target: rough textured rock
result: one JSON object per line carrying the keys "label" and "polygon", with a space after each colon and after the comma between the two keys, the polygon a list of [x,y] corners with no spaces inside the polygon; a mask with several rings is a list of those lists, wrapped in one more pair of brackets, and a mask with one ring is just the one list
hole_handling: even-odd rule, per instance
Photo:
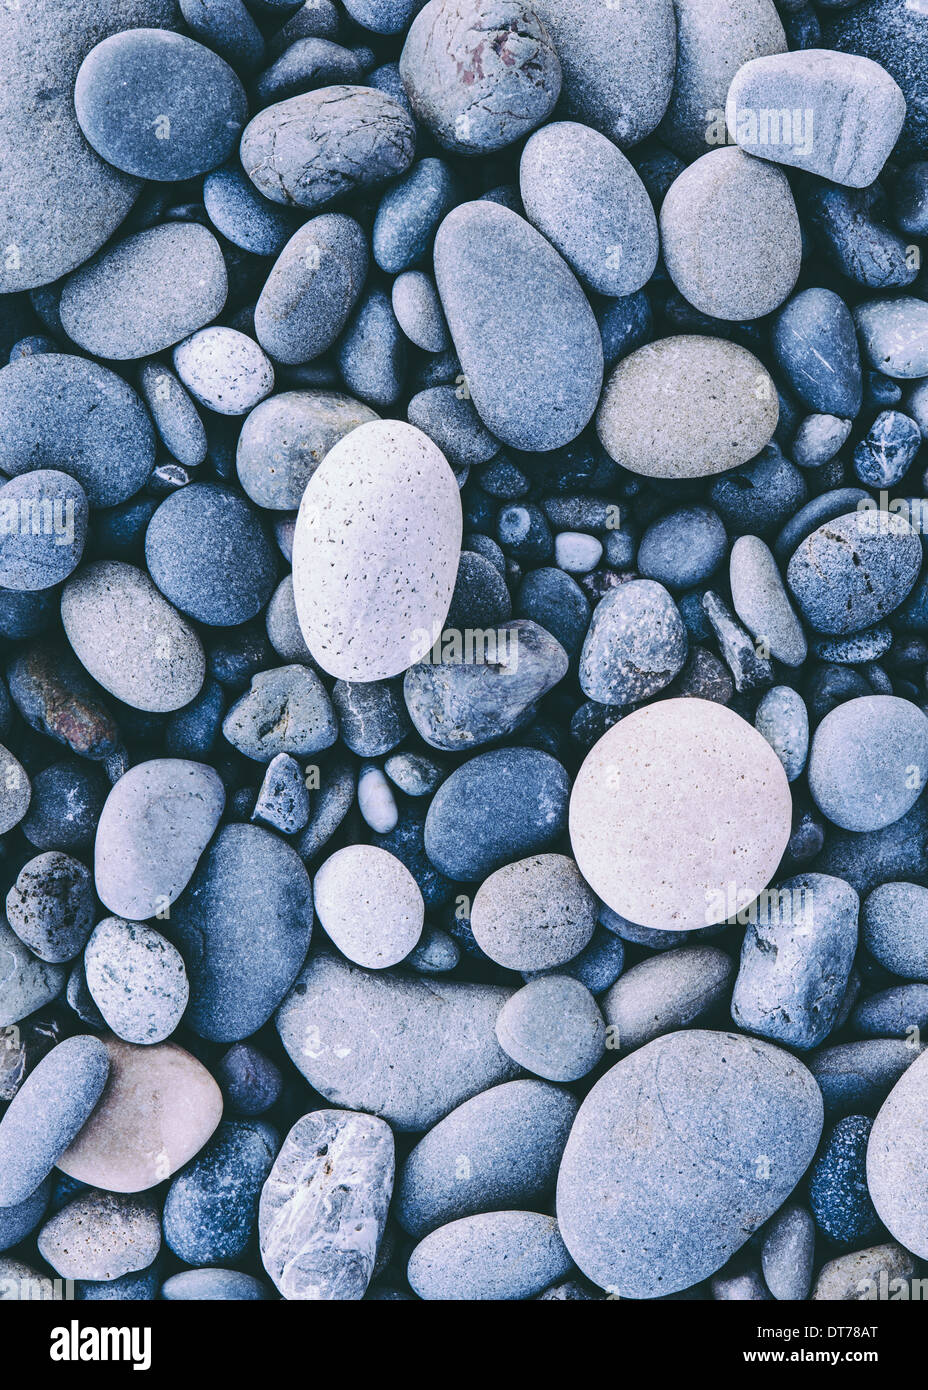
{"label": "rough textured rock", "polygon": [[43,1226],[38,1237],[39,1253],[65,1279],[109,1280],[150,1266],[159,1252],[161,1245],[161,1230],[157,1205],[153,1201],[106,1191],[91,1190],[78,1196],[50,1218]]}
{"label": "rough textured rock", "polygon": [[394,1143],[390,1127],[376,1116],[341,1110],[315,1110],[298,1121],[287,1137],[262,1192],[259,1213],[259,1233],[262,1262],[286,1300],[356,1300],[362,1298],[371,1279],[393,1189]]}
{"label": "rough textured rock", "polygon": [[84,964],[88,991],[107,1025],[125,1042],[149,1045],[163,1041],[174,1033],[187,1006],[189,989],[184,962],[177,949],[158,932],[143,924],[109,916],[96,926],[85,951]]}

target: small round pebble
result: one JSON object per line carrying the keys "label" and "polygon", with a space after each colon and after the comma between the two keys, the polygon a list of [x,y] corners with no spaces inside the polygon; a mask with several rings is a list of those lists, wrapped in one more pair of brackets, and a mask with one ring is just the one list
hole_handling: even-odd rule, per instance
{"label": "small round pebble", "polygon": [[590,991],[578,981],[568,976],[550,975],[529,982],[504,1005],[496,1024],[496,1035],[504,1051],[528,1071],[551,1081],[563,1082],[576,1081],[593,1069],[603,1055],[606,1030],[602,1015]]}
{"label": "small round pebble", "polygon": [[423,928],[424,908],[421,892],[406,866],[385,850],[369,845],[353,845],[340,850],[324,861],[314,878],[314,902],[320,923],[334,943],[349,960],[372,969],[384,969],[404,959],[417,944]]}
{"label": "small round pebble", "polygon": [[108,916],[96,926],[85,948],[84,963],[88,990],[107,1024],[117,1036],[127,1042],[147,1045],[162,1042],[173,1034],[186,1008],[189,990],[184,962],[176,948],[157,931],[141,923]]}

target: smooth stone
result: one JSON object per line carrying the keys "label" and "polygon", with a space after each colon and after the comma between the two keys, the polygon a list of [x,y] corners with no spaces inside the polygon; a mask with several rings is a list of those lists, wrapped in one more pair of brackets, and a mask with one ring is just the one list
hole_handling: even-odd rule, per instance
{"label": "smooth stone", "polygon": [[[599,740],[585,760],[574,784],[570,806],[570,838],[579,869],[596,894],[614,911],[633,923],[662,930],[685,931],[713,925],[750,904],[771,878],[789,840],[792,808],[789,787],[781,762],[766,740],[737,714],[716,702],[680,697],[652,704],[625,717]],[[711,845],[706,843],[705,825],[715,830]]]}
{"label": "smooth stone", "polygon": [[86,1280],[77,1280],[75,1287],[76,1296],[79,1301],[154,1301],[157,1295],[160,1277],[157,1261],[144,1270],[127,1274],[113,1280],[96,1281]]}
{"label": "smooth stone", "polygon": [[735,612],[755,638],[766,646],[773,657],[791,667],[802,666],[808,653],[807,642],[800,622],[789,600],[774,557],[768,546],[758,536],[744,535],[736,539],[730,554],[730,584]]}
{"label": "smooth stone", "polygon": [[[189,1053],[170,1041],[142,1048],[114,1038],[104,1039],[110,1062],[110,1076],[100,1102],[74,1142],[57,1161],[57,1167],[70,1178],[117,1193],[143,1192],[159,1184],[188,1162],[205,1144],[221,1119],[222,1099],[220,1090],[206,1068]],[[139,1269],[151,1263],[152,1255],[139,1264]]]}
{"label": "smooth stone", "polygon": [[439,0],[429,0],[411,24],[399,61],[400,77],[416,118],[444,148],[458,155],[485,155],[511,145],[543,122],[552,112],[561,90],[561,66],[550,35],[533,10],[519,0],[489,3],[485,0],[462,0],[451,8]]}
{"label": "smooth stone", "polygon": [[420,1298],[431,1301],[528,1300],[568,1273],[573,1265],[553,1217],[529,1211],[504,1211],[467,1216],[438,1228],[423,1239],[411,1253],[407,1270],[408,1282]]}
{"label": "smooth stone", "polygon": [[689,335],[666,338],[636,350],[620,362],[606,381],[597,417],[597,430],[603,446],[614,461],[634,473],[648,477],[677,479],[709,476],[740,466],[756,456],[771,440],[778,420],[778,397],[771,378],[756,357],[740,345],[718,338]]}
{"label": "smooth stone", "polygon": [[403,863],[387,851],[372,845],[354,844],[341,849],[326,859],[316,873],[313,884],[315,909],[320,923],[334,944],[348,960],[370,969],[383,969],[397,964],[414,949],[422,933],[424,921],[424,905],[421,892],[412,875]]}
{"label": "smooth stone", "polygon": [[773,0],[715,0],[707,6],[703,0],[673,0],[676,20],[676,63],[672,92],[664,120],[658,130],[658,137],[681,157],[691,160],[704,153],[711,142],[724,143],[727,137],[725,125],[725,101],[731,82],[740,68],[751,60],[787,51],[787,39]]}
{"label": "smooth stone", "polygon": [[260,1251],[264,1266],[286,1300],[328,1301],[361,1299],[372,1276],[392,1194],[394,1175],[394,1140],[389,1125],[374,1115],[322,1109],[303,1116],[289,1132],[261,1194],[259,1216]]}
{"label": "smooth stone", "polygon": [[270,1296],[265,1286],[255,1277],[239,1271],[216,1268],[198,1268],[185,1270],[168,1278],[161,1287],[161,1298],[167,1301],[248,1301],[265,1300]]}
{"label": "smooth stone", "polygon": [[736,1034],[686,1030],[656,1039],[617,1064],[593,1087],[583,1103],[565,1149],[558,1180],[557,1209],[562,1235],[575,1262],[593,1281],[623,1297],[650,1298],[683,1290],[716,1272],[750,1235],[782,1205],[813,1158],[822,1127],[822,1098],[812,1077],[800,1062],[778,1048]]}
{"label": "smooth stone", "polygon": [[608,705],[630,705],[645,700],[667,686],[681,670],[686,659],[688,643],[683,622],[670,594],[663,586],[651,580],[642,579],[623,584],[607,593],[594,610],[580,656],[579,677],[581,689],[589,698]]}
{"label": "smooth stone", "polygon": [[923,1139],[925,1106],[928,1093],[928,1055],[923,1053],[906,1071],[893,1088],[874,1121],[868,1145],[866,1170],[869,1193],[879,1217],[890,1232],[909,1251],[923,1259],[928,1251],[928,1187],[923,1160]]}
{"label": "smooth stone", "polygon": [[575,440],[592,418],[601,387],[603,365],[602,342],[595,316],[571,269],[545,238],[516,213],[490,201],[463,203],[444,219],[435,241],[435,273],[438,290],[470,396],[484,424],[502,443],[530,452],[548,451]]}
{"label": "smooth stone", "polygon": [[858,444],[854,451],[854,471],[862,483],[874,489],[889,489],[901,482],[917,454],[922,442],[921,432],[915,420],[899,411],[884,411],[877,416],[866,435]]}
{"label": "smooth stone", "polygon": [[259,112],[246,127],[241,141],[241,164],[258,190],[273,202],[315,210],[343,195],[363,192],[407,172],[415,153],[415,124],[403,106],[384,93],[359,85],[336,85],[288,98]]}
{"label": "smooth stone", "polygon": [[399,821],[399,813],[396,801],[389,783],[381,769],[375,765],[362,766],[358,777],[357,792],[358,809],[366,824],[377,834],[386,835],[395,830]]}
{"label": "smooth stone", "polygon": [[263,1114],[273,1106],[280,1097],[284,1085],[281,1073],[272,1061],[250,1043],[239,1042],[232,1045],[219,1061],[216,1068],[216,1078],[222,1089],[227,1106],[234,1114],[249,1117]]}
{"label": "smooth stone", "polygon": [[399,1132],[428,1130],[460,1103],[498,1083],[512,1079],[519,1068],[499,1049],[494,1032],[496,1016],[511,992],[503,987],[367,972],[333,955],[313,955],[277,1014],[277,1025],[285,1050],[313,1088],[331,1102],[381,1115]]}
{"label": "smooth stone", "polygon": [[187,26],[196,39],[213,49],[235,69],[247,73],[260,64],[264,55],[265,45],[261,32],[242,0],[179,0],[181,13]]}
{"label": "smooth stone", "polygon": [[866,832],[852,832],[839,829],[830,830],[817,869],[845,879],[862,896],[883,882],[901,879],[905,874],[914,877],[928,876],[928,802],[921,797],[908,813],[881,830]]}
{"label": "smooth stone", "polygon": [[603,544],[594,536],[576,532],[560,532],[555,539],[555,562],[558,567],[572,573],[582,574],[590,572],[595,569],[603,555]]}
{"label": "smooth stone", "polygon": [[0,1028],[5,1028],[18,1022],[53,1000],[64,991],[68,973],[66,966],[48,963],[38,960],[7,924],[5,919],[0,913]]}
{"label": "smooth stone", "polygon": [[61,600],[62,623],[71,648],[88,672],[102,687],[134,709],[155,712],[169,712],[184,706],[199,693],[205,672],[205,655],[198,635],[140,569],[120,561],[104,560],[83,567],[65,586]]}
{"label": "smooth stone", "polygon": [[152,578],[168,600],[197,621],[218,627],[233,626],[252,619],[263,609],[277,584],[277,562],[260,513],[234,489],[224,483],[191,483],[164,499],[152,517],[145,536],[145,556]]}
{"label": "smooth stone", "polygon": [[736,535],[750,533],[764,536],[779,528],[792,513],[805,503],[808,495],[808,484],[804,475],[783,453],[775,440],[755,458],[736,472],[715,479],[710,486],[709,495],[727,527]]}
{"label": "smooth stone", "polygon": [[418,944],[410,954],[407,961],[408,967],[424,975],[443,974],[451,971],[460,963],[461,951],[453,937],[438,928],[426,927]]}
{"label": "smooth stone", "polygon": [[13,658],[6,670],[11,698],[28,726],[85,758],[97,761],[107,759],[119,746],[119,731],[110,709],[100,700],[98,687],[87,677],[66,643],[42,641],[32,644]]}
{"label": "smooth stone", "polygon": [[825,1264],[819,1272],[810,1297],[814,1301],[858,1301],[884,1297],[901,1297],[916,1269],[916,1263],[911,1254],[893,1242],[883,1244],[836,1257]]}
{"label": "smooth stone", "polygon": [[364,28],[378,34],[395,34],[402,33],[416,13],[422,8],[424,0],[345,0],[344,6],[352,20]]}
{"label": "smooth stone", "polygon": [[434,280],[425,272],[418,270],[408,270],[397,276],[391,289],[391,302],[394,314],[403,332],[415,346],[429,353],[440,353],[450,349],[451,341]]}
{"label": "smooth stone", "polygon": [[74,1036],[60,1043],[49,1052],[30,1073],[0,1120],[0,1220],[4,1209],[18,1206],[32,1196],[85,1124],[101,1095],[109,1073],[109,1061],[106,1049],[100,1040],[91,1036]]}
{"label": "smooth stone", "polygon": [[223,733],[228,742],[246,757],[261,762],[269,762],[280,753],[288,753],[296,757],[307,757],[333,745],[337,736],[337,723],[329,695],[316,673],[307,666],[296,664],[258,672],[252,679],[249,690],[232,706],[223,723]]}
{"label": "smooth stone", "polygon": [[139,390],[152,415],[159,436],[172,457],[185,466],[196,467],[205,460],[207,452],[207,438],[205,428],[193,400],[174,374],[163,363],[145,362],[139,371]]}
{"label": "smooth stone", "polygon": [[111,912],[132,922],[162,915],[186,888],[201,856],[217,827],[225,806],[225,793],[219,774],[205,764],[184,759],[166,758],[140,763],[129,769],[112,787],[101,814],[95,841],[95,885],[99,898]]}
{"label": "smooth stone", "polygon": [[321,390],[279,392],[256,406],[247,417],[239,436],[236,454],[236,473],[246,493],[259,507],[282,511],[293,510],[299,507],[306,485],[325,456],[338,441],[360,425],[378,419],[369,407],[341,393]]}
{"label": "smooth stone", "polygon": [[821,1049],[807,1057],[808,1064],[822,1091],[827,1118],[835,1118],[845,1114],[876,1113],[898,1080],[919,1055],[919,1049],[910,1045],[908,1041],[880,1038],[852,1042]]}
{"label": "smooth stone", "polygon": [[292,835],[305,828],[310,816],[310,797],[304,772],[300,765],[289,753],[279,753],[271,760],[264,775],[252,815],[252,820],[257,820],[285,835]]}
{"label": "smooth stone", "polygon": [[[426,436],[408,424],[393,420],[365,423],[333,446],[308,482],[300,508],[294,541],[294,593],[302,632],[313,657],[327,673],[343,680],[378,681],[401,673],[424,656],[440,633],[452,597],[462,534],[460,491],[444,456]],[[353,487],[346,492],[343,481],[346,470],[351,472]]]}
{"label": "smooth stone", "polygon": [[808,772],[809,788],[817,806],[833,823],[848,831],[873,831],[892,824],[909,811],[922,792],[928,772],[928,720],[923,712],[908,700],[882,695],[850,699],[829,712],[818,726],[812,741]]}
{"label": "smooth stone", "polygon": [[432,387],[414,396],[407,406],[407,417],[409,422],[427,434],[440,449],[454,469],[468,468],[485,464],[496,456],[499,450],[499,443],[484,426],[471,401],[459,394],[459,388],[448,385]]}
{"label": "smooth stone", "polygon": [[787,179],[780,169],[747,156],[739,148],[724,148],[705,153],[678,176],[666,194],[660,212],[661,246],[668,274],[679,292],[700,312],[722,320],[743,320],[761,317],[778,308],[792,291],[799,273],[802,251],[799,217]]}
{"label": "smooth stone", "polygon": [[164,1201],[163,1222],[165,1243],[186,1265],[205,1266],[241,1260],[246,1256],[257,1229],[258,1205],[263,1185],[272,1169],[279,1145],[277,1135],[265,1122],[241,1120],[221,1123],[210,1141],[191,1163],[174,1178]]}
{"label": "smooth stone", "polygon": [[575,1081],[589,1073],[602,1058],[605,1046],[606,1030],[602,1015],[590,991],[577,980],[565,975],[551,975],[528,982],[501,1009],[496,1026],[496,1035],[503,1050],[529,1072],[552,1081],[565,1082]]}
{"label": "smooth stone", "polygon": [[728,548],[725,528],[716,510],[702,505],[694,505],[672,511],[652,522],[644,532],[637,550],[637,568],[643,578],[654,580],[670,589],[688,589],[708,578],[722,563]]}
{"label": "smooth stone", "polygon": [[782,763],[789,782],[794,782],[805,769],[809,746],[809,719],[807,707],[801,696],[789,686],[775,686],[762,697],[755,712],[755,727],[773,748]]}
{"label": "smooth stone", "polygon": [[811,414],[805,418],[794,436],[790,449],[793,460],[799,467],[812,469],[822,467],[836,456],[846,442],[852,430],[852,421],[828,413]]}
{"label": "smooth stone", "polygon": [[[276,30],[268,39],[268,57],[276,57],[294,42],[303,37],[322,37],[334,40],[338,38],[343,18],[334,0],[306,0],[289,17],[282,27]],[[279,16],[279,6],[278,13],[272,17],[276,20]]]}
{"label": "smooth stone", "polygon": [[928,119],[925,114],[927,90],[925,84],[926,41],[922,10],[917,4],[901,0],[866,0],[850,9],[830,9],[822,17],[822,40],[826,47],[867,57],[884,67],[900,86],[907,103],[906,118],[899,143],[899,153],[902,158],[924,156],[928,151]]}
{"label": "smooth stone", "polygon": [[475,940],[487,956],[511,970],[540,970],[561,965],[574,958],[590,942],[596,923],[596,901],[570,858],[557,854],[539,854],[504,865],[485,878],[473,901],[470,921]]}
{"label": "smooth stone", "polygon": [[363,288],[369,265],[368,243],[363,229],[353,217],[330,212],[312,219],[295,232],[282,250],[264,284],[255,307],[255,333],[260,344],[274,360],[287,364],[307,363],[328,351],[343,331]]}
{"label": "smooth stone", "polygon": [[295,844],[302,859],[308,863],[331,838],[342,823],[353,805],[356,794],[356,771],[351,762],[345,758],[337,757],[322,770],[321,785],[311,801],[310,818],[306,828]]}
{"label": "smooth stone", "polygon": [[5,834],[21,822],[29,810],[32,794],[32,788],[28,775],[20,762],[4,745],[0,744],[0,834]]}
{"label": "smooth stone", "polygon": [[39,959],[56,964],[73,959],[83,948],[91,929],[95,909],[90,872],[82,862],[59,851],[50,851],[29,860],[20,871],[5,900],[8,924]]}
{"label": "smooth stone", "polygon": [[908,596],[917,580],[922,563],[922,547],[918,536],[903,516],[870,510],[850,512],[826,521],[800,542],[788,563],[786,581],[806,622],[819,633],[836,636],[857,632],[888,616]]}
{"label": "smooth stone", "polygon": [[858,895],[846,882],[828,875],[813,873],[786,879],[750,910],[732,1001],[732,1018],[740,1028],[800,1050],[819,1046],[833,1030],[844,998],[857,946]]}
{"label": "smooth stone", "polygon": [[632,164],[611,141],[594,129],[572,122],[553,122],[534,134],[524,146],[520,166],[520,189],[526,216],[561,253],[584,284],[598,293],[612,297],[626,296],[642,288],[654,272],[658,254],[658,226],[648,194]]}
{"label": "smooth stone", "polygon": [[866,950],[883,966],[893,974],[906,979],[928,981],[928,888],[909,882],[896,882],[879,885],[864,901],[861,916],[861,941]]}
{"label": "smooth stone", "polygon": [[417,162],[405,176],[386,190],[378,207],[372,233],[373,256],[378,266],[390,275],[404,272],[424,259],[439,224],[455,204],[457,189],[455,176],[449,165],[437,158],[427,158]]}
{"label": "smooth stone", "polygon": [[850,1013],[849,1023],[851,1030],[859,1036],[872,1039],[887,1038],[903,1039],[917,1047],[921,1036],[928,1027],[928,985],[920,983],[908,983],[878,991],[857,1002]]}
{"label": "smooth stone", "polygon": [[327,39],[308,37],[296,41],[287,48],[276,61],[263,71],[256,80],[254,90],[256,104],[263,107],[296,95],[338,83],[362,82],[365,66],[357,53]]}
{"label": "smooth stone", "polygon": [[91,507],[110,506],[123,502],[144,487],[155,463],[155,435],[147,411],[135,391],[114,373],[99,364],[70,354],[47,353],[21,358],[0,370],[0,471],[15,477],[38,468],[66,472],[82,486]]}
{"label": "smooth stone", "polygon": [[449,1221],[483,1212],[514,1209],[515,1204],[544,1204],[553,1190],[560,1158],[579,1105],[571,1094],[540,1080],[519,1080],[492,1087],[460,1105],[425,1134],[409,1154],[397,1179],[394,1214],[404,1230],[417,1239]]}
{"label": "smooth stone", "polygon": [[292,984],[307,954],[313,923],[312,886],[298,853],[282,840],[262,827],[233,824],[224,826],[199,864],[188,891],[171,913],[171,936],[185,958],[190,985],[190,1002],[185,1021],[197,1035],[210,1041],[231,1042],[249,1037],[265,1024]]}
{"label": "smooth stone", "polygon": [[793,297],[778,315],[771,334],[773,352],[792,389],[809,408],[818,412],[852,420],[861,409],[862,387],[860,356],[853,318],[843,299],[829,289],[815,288],[805,290]]}
{"label": "smooth stone", "polygon": [[602,998],[601,1006],[607,1027],[607,1045],[610,1051],[629,1053],[660,1036],[688,1026],[723,1006],[729,998],[735,970],[731,957],[715,946],[687,946],[644,959],[623,973]]}
{"label": "smooth stone", "polygon": [[[471,535],[464,537],[464,545],[475,549],[463,549],[460,556],[455,586],[446,621],[446,629],[465,630],[490,627],[508,621],[512,614],[513,607],[504,572],[505,562],[497,544],[489,537],[484,537],[486,554],[477,550],[478,538]],[[497,565],[488,548],[498,551],[501,565]],[[548,622],[539,622],[541,626],[556,636]],[[517,616],[539,619],[535,613],[524,613]],[[552,604],[550,612],[558,612],[558,604]],[[588,605],[585,609],[588,618]]]}
{"label": "smooth stone", "polygon": [[406,795],[416,797],[423,796],[433,793],[444,779],[447,769],[436,760],[424,754],[408,751],[404,751],[387,758],[384,764],[384,770],[392,782]]}
{"label": "smooth stone", "polygon": [[409,668],[404,677],[403,694],[410,718],[421,737],[433,748],[459,752],[506,737],[524,725],[538,701],[566,676],[570,659],[558,641],[531,620],[517,619],[500,625],[498,629],[460,635],[449,629],[427,659]]}
{"label": "smooth stone", "polygon": [[812,244],[820,248],[827,259],[848,279],[876,291],[911,286],[918,276],[918,266],[908,239],[897,234],[887,223],[886,196],[879,182],[864,190],[850,190],[812,179],[803,188],[805,222]]}
{"label": "smooth stone", "polygon": [[7,251],[0,264],[0,295],[50,284],[85,261],[107,241],[130,211],[140,191],[139,182],[105,163],[85,140],[75,115],[73,91],[80,64],[93,47],[109,35],[135,26],[172,27],[178,18],[174,0],[129,0],[123,5],[103,9],[95,0],[79,0],[69,6],[66,23],[56,0],[39,0],[25,8],[8,8],[4,17],[5,76],[0,138],[4,153],[4,185],[0,205],[0,243]]}
{"label": "smooth stone", "polygon": [[269,641],[279,657],[289,664],[295,663],[310,665],[312,659],[302,635],[296,611],[292,578],[289,573],[277,587],[266,609],[265,618]]}
{"label": "smooth stone", "polygon": [[274,371],[268,357],[251,337],[228,327],[212,326],[200,330],[173,348],[173,363],[178,376],[194,398],[209,410],[224,416],[244,415],[271,393],[274,385]]}
{"label": "smooth stone", "polygon": [[863,1116],[848,1116],[839,1121],[828,1134],[809,1174],[809,1204],[817,1225],[830,1241],[837,1245],[858,1246],[879,1235],[882,1228],[868,1193],[866,1178],[866,1151],[873,1120]]}
{"label": "smooth stone", "polygon": [[857,305],[853,315],[863,350],[873,368],[892,378],[906,380],[928,376],[928,301],[910,296],[900,296],[893,298],[877,298]]}
{"label": "smooth stone", "polygon": [[208,173],[203,182],[203,203],[210,220],[219,232],[236,246],[253,254],[263,256],[279,255],[296,230],[294,214],[287,209],[282,209],[262,196],[236,163]]}
{"label": "smooth stone", "polygon": [[152,1200],[106,1191],[93,1190],[81,1194],[46,1221],[38,1235],[38,1248],[42,1258],[64,1279],[109,1280],[146,1268],[154,1261],[161,1248],[161,1228],[157,1206]]}
{"label": "smooth stone", "polygon": [[332,702],[338,717],[340,737],[349,749],[360,757],[371,758],[383,756],[404,740],[411,727],[401,694],[396,685],[388,682],[351,682],[337,681],[332,690]]}
{"label": "smooth stone", "polygon": [[74,105],[79,125],[90,146],[109,164],[140,178],[175,182],[193,178],[223,164],[230,156],[247,120],[247,98],[236,73],[216,52],[186,36],[155,29],[137,28],[106,38],[92,49],[81,65],[74,88]]}
{"label": "smooth stone", "polygon": [[68,578],[80,561],[84,547],[88,521],[88,501],[80,482],[65,473],[55,470],[38,469],[13,478],[0,486],[0,584],[8,590],[35,592],[51,588]]}
{"label": "smooth stone", "polygon": [[[39,1185],[31,1195],[18,1204],[0,1207],[0,1253],[12,1248],[28,1237],[41,1222],[49,1202],[51,1183],[46,1181]],[[0,1290],[3,1288],[4,1268],[8,1261],[0,1259]],[[0,1299],[5,1296],[0,1292]]]}
{"label": "smooth stone", "polygon": [[336,349],[336,361],[342,380],[349,391],[380,411],[394,407],[402,393],[408,365],[406,341],[393,312],[391,298],[385,289],[375,285],[367,290],[350,319]]}
{"label": "smooth stone", "polygon": [[[783,53],[752,59],[739,68],[729,88],[726,104],[727,126],[741,148],[751,155],[804,170],[838,184],[858,188],[868,188],[879,175],[898,138],[906,113],[906,98],[887,70],[868,58],[833,52],[825,47],[813,47],[802,52]],[[801,130],[796,130],[795,117],[787,125],[780,120],[782,112],[803,112]],[[762,127],[760,113],[767,114],[767,128]],[[775,113],[776,127],[769,115]]]}
{"label": "smooth stone", "polygon": [[813,1271],[815,1234],[814,1223],[809,1213],[799,1205],[787,1203],[770,1221],[764,1231],[761,1252],[762,1271],[765,1283],[775,1299],[783,1301],[806,1300],[809,1294]]}
{"label": "smooth stone", "polygon": [[474,882],[512,861],[541,853],[561,837],[566,827],[568,780],[564,766],[545,752],[530,748],[510,748],[484,753],[457,768],[440,786],[431,803],[425,821],[425,851],[432,864],[449,878]]}
{"label": "smooth stone", "polygon": [[219,244],[209,230],[195,223],[177,222],[149,228],[114,244],[67,278],[61,292],[60,311],[62,324],[70,339],[97,357],[122,360],[142,358],[164,351],[217,317],[226,302],[227,288],[226,267]]}
{"label": "smooth stone", "polygon": [[184,962],[176,948],[157,931],[141,923],[108,916],[96,926],[87,944],[84,960],[87,987],[107,1026],[121,1039],[130,1043],[150,1045],[164,1041],[175,1031],[187,1005],[189,989]]}

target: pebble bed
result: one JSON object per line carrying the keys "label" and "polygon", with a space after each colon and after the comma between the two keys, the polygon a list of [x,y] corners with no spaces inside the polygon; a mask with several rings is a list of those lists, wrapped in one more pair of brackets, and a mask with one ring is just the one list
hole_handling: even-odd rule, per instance
{"label": "pebble bed", "polygon": [[33,0],[0,7],[0,992],[0,1297],[136,1300],[854,1300],[909,1297],[928,1274],[928,541],[928,6],[905,0],[263,0]]}

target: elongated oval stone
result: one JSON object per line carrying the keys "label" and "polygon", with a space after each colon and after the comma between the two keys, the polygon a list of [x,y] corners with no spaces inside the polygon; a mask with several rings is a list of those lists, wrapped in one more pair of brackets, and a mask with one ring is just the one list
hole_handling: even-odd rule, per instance
{"label": "elongated oval stone", "polygon": [[154,226],[118,242],[70,276],[63,287],[60,304],[61,323],[74,342],[96,356],[121,360],[134,359],[158,353],[206,325],[220,313],[226,301],[227,274],[220,246],[211,232],[198,224],[180,222]]}
{"label": "elongated oval stone", "polygon": [[199,1035],[212,1041],[233,1042],[247,1037],[262,1027],[292,984],[308,950],[313,922],[312,884],[300,858],[291,846],[269,831],[253,825],[226,824],[199,865],[188,890],[171,913],[170,934],[183,953],[190,982],[190,1002],[185,1021]]}
{"label": "elongated oval stone", "polygon": [[599,398],[603,368],[602,342],[593,312],[574,274],[555,249],[530,224],[509,209],[487,200],[462,204],[447,216],[439,229],[435,244],[435,273],[440,296],[472,401],[487,428],[506,444],[528,452],[545,452],[571,442],[589,424]]}
{"label": "elongated oval stone", "polygon": [[97,363],[70,354],[44,353],[22,357],[0,369],[0,470],[13,477],[36,469],[58,469],[73,476],[83,487],[91,507],[114,506],[135,494],[147,481],[155,462],[155,433],[148,413],[136,392],[119,376]]}
{"label": "elongated oval stone", "polygon": [[[334,445],[309,480],[298,514],[293,551],[294,596],[301,630],[315,661],[329,674],[342,679],[368,682],[398,675],[426,654],[440,634],[451,600],[459,562],[462,522],[459,488],[443,453],[417,428],[394,420],[364,423]],[[352,487],[344,488],[345,474],[352,477]]]}
{"label": "elongated oval stone", "polygon": [[266,280],[255,308],[255,333],[262,347],[277,361],[290,364],[310,361],[329,349],[341,333],[362,290],[369,266],[368,244],[362,228],[355,219],[341,214],[323,214],[302,226],[286,244]]}
{"label": "elongated oval stone", "polygon": [[519,1068],[500,1050],[494,1031],[496,1016],[511,992],[504,987],[421,979],[363,970],[331,954],[313,955],[279,1010],[276,1023],[285,1049],[311,1085],[331,1102],[381,1115],[400,1131],[427,1130],[460,1103],[499,1082],[513,1079]]}
{"label": "elongated oval stone", "polygon": [[607,1072],[583,1101],[566,1147],[558,1178],[557,1212],[561,1233],[574,1261],[593,1281],[624,1298],[653,1298],[685,1289],[713,1274],[786,1199],[813,1158],[823,1125],[822,1097],[812,1076],[798,1060],[777,1047],[735,1034],[695,1030],[672,1033],[647,1044]]}
{"label": "elongated oval stone", "polygon": [[389,1125],[375,1116],[341,1110],[317,1110],[306,1115],[292,1127],[264,1186],[259,1205],[259,1238],[262,1262],[286,1300],[356,1300],[362,1298],[372,1275],[392,1193],[394,1174],[394,1140]]}
{"label": "elongated oval stone", "polygon": [[136,709],[157,712],[173,711],[189,703],[199,692],[205,673],[205,656],[198,634],[156,588],[144,571],[122,561],[104,560],[83,567],[66,585],[61,598],[62,624],[71,647],[82,664],[103,688]]}
{"label": "elongated oval stone", "polygon": [[101,814],[95,838],[95,881],[98,897],[114,913],[129,920],[145,920],[165,911],[187,886],[201,855],[217,827],[226,800],[219,774],[204,764],[181,759],[157,759],[133,766],[112,787]]}
{"label": "elongated oval stone", "polygon": [[98,1038],[84,1035],[68,1038],[52,1050],[27,1077],[0,1121],[0,1208],[16,1205],[26,1200],[46,1178],[57,1160],[83,1127],[100,1097],[109,1073],[109,1059],[105,1046]]}
{"label": "elongated oval stone", "polygon": [[568,1273],[572,1265],[554,1217],[527,1211],[505,1211],[469,1216],[440,1227],[426,1236],[412,1252],[406,1274],[413,1289],[427,1301],[528,1300]]}
{"label": "elongated oval stone", "polygon": [[770,375],[753,354],[733,342],[697,335],[669,337],[641,348],[621,360],[605,384],[596,422],[601,442],[614,461],[638,475],[671,479],[705,477],[737,467],[756,456],[772,440],[779,414],[777,393]]}
{"label": "elongated oval stone", "polygon": [[110,1063],[109,1079],[98,1105],[74,1142],[57,1161],[57,1166],[68,1176],[111,1192],[132,1193],[148,1190],[172,1175],[200,1150],[218,1125],[222,1111],[222,1092],[205,1067],[184,1049],[170,1042],[139,1047],[109,1036],[104,1040]]}

